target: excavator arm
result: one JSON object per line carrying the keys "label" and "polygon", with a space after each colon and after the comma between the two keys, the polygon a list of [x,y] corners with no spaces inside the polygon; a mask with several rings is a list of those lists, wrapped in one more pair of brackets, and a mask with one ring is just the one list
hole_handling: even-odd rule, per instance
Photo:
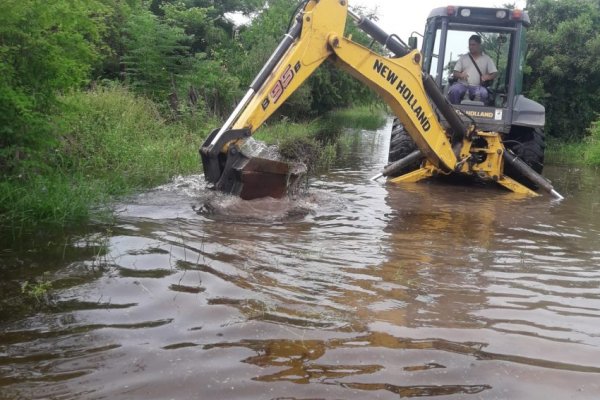
{"label": "excavator arm", "polygon": [[[410,159],[425,159],[420,170],[393,180],[398,182],[418,180],[439,173],[448,174],[454,172],[473,174],[493,180],[516,192],[534,194],[531,190],[502,174],[504,162],[510,160],[498,134],[478,132],[472,127],[466,127],[430,77],[422,71],[420,52],[409,49],[393,35],[388,35],[373,22],[350,11],[346,0],[306,0],[292,27],[251,85],[247,93],[223,126],[213,131],[200,149],[206,179],[214,185],[216,189],[248,199],[270,196],[281,197],[297,182],[304,171],[300,167],[258,154],[253,146],[248,146],[249,138],[324,61],[329,60],[370,87],[381,96],[401,121],[419,149]],[[361,29],[383,45],[392,53],[393,57],[382,56],[344,37],[344,32],[347,16],[351,17]],[[391,175],[402,166],[389,165],[382,175]],[[443,128],[437,117],[437,112],[442,113],[449,126]],[[547,180],[537,175],[547,185]]]}

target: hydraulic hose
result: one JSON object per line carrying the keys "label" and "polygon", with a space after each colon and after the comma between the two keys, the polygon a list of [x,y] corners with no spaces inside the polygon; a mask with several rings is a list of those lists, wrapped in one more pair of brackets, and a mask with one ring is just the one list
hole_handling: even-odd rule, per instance
{"label": "hydraulic hose", "polygon": [[[454,140],[461,141],[467,135],[467,128],[454,109],[444,96],[433,79],[427,73],[423,72],[423,82],[425,91],[429,97],[448,122],[454,133]],[[355,21],[357,26],[379,43],[383,45],[397,56],[401,57],[408,54],[410,50],[401,40],[394,35],[389,35],[376,24],[372,21],[349,10],[348,13]]]}
{"label": "hydraulic hose", "polygon": [[551,194],[553,196],[560,200],[565,198],[557,192],[549,181],[539,174],[534,170],[527,164],[511,151],[507,149],[503,154],[504,162],[512,167],[539,187]]}
{"label": "hydraulic hose", "polygon": [[218,142],[221,137],[232,125],[253,98],[255,94],[269,77],[269,76],[277,64],[299,36],[302,30],[302,19],[298,17],[297,21],[290,30],[286,33],[276,49],[261,70],[257,75],[243,98],[212,140],[209,146],[210,149]]}

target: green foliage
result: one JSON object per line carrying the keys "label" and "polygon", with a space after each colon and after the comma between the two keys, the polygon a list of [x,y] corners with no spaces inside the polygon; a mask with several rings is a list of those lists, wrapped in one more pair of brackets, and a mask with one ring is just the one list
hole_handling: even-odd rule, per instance
{"label": "green foliage", "polygon": [[596,120],[587,131],[587,135],[583,141],[574,141],[567,142],[556,139],[549,141],[547,148],[547,160],[553,163],[580,165],[600,166],[600,120]]}
{"label": "green foliage", "polygon": [[382,127],[386,121],[386,114],[382,106],[372,105],[363,105],[337,110],[328,115],[328,119],[334,121],[336,125],[342,126],[348,128],[352,128],[370,130],[376,130]]}
{"label": "green foliage", "polygon": [[52,152],[46,153],[21,174],[0,182],[0,227],[18,229],[39,224],[64,225],[84,220],[92,213],[115,196],[129,193],[135,189],[161,183],[178,174],[187,174],[199,170],[199,162],[196,150],[200,139],[182,124],[168,124],[161,118],[157,106],[149,100],[135,96],[121,87],[115,86],[87,92],[75,92],[60,98],[65,110],[52,117],[61,133],[60,139]]}
{"label": "green foliage", "polygon": [[101,45],[99,47],[100,62],[95,65],[91,75],[91,79],[120,79],[122,71],[121,68],[121,58],[125,52],[123,40],[123,28],[135,9],[136,11],[138,2],[135,0],[98,0],[105,4],[110,12],[103,17],[103,28]]}
{"label": "green foliage", "polygon": [[327,136],[323,133],[326,131],[329,136],[335,135],[337,138],[342,132],[341,127],[332,127],[320,119],[302,123],[296,123],[285,119],[282,121],[263,127],[255,137],[269,144],[276,144],[282,156],[288,159],[305,163],[310,171],[328,167],[335,158],[336,148],[334,144],[322,141]]}
{"label": "green foliage", "polygon": [[270,144],[277,144],[282,155],[290,159],[304,162],[312,170],[329,167],[336,158],[339,140],[343,133],[345,128],[374,130],[381,127],[386,121],[384,110],[380,107],[360,106],[347,109],[333,111],[323,116],[304,123],[294,123],[285,118],[278,122],[264,126],[255,134],[256,138]]}
{"label": "green foliage", "polygon": [[189,72],[182,77],[183,87],[189,88],[195,94],[199,95],[202,103],[212,115],[223,116],[231,111],[234,105],[236,99],[239,94],[239,80],[230,73],[225,65],[220,61],[208,59],[204,53],[197,53]]}
{"label": "green foliage", "polygon": [[46,273],[41,281],[25,281],[21,286],[21,290],[24,295],[35,300],[36,302],[40,303],[49,301],[50,292],[52,288],[52,282],[46,279]]}
{"label": "green foliage", "polygon": [[587,164],[596,166],[600,166],[600,119],[594,122],[589,130],[589,135],[587,139],[586,138],[587,145],[585,146],[584,159]]}
{"label": "green foliage", "polygon": [[170,25],[179,27],[184,30],[186,34],[190,36],[190,48],[192,52],[210,52],[218,50],[225,43],[230,39],[233,26],[223,18],[223,14],[216,15],[213,7],[206,6],[202,7],[197,6],[190,3],[177,2],[172,4],[166,3],[161,6],[161,10],[164,15],[163,20]]}
{"label": "green foliage", "polygon": [[545,151],[545,163],[569,165],[581,164],[585,157],[586,145],[582,142],[565,142],[555,138],[548,140]]}
{"label": "green foliage", "polygon": [[375,100],[375,96],[368,87],[361,83],[345,72],[329,64],[325,64],[309,79],[309,84],[311,88],[312,101],[311,108],[315,114],[320,114],[328,112],[337,108],[349,107],[355,105],[373,103]]}
{"label": "green foliage", "polygon": [[229,23],[220,23],[224,20],[222,15],[214,17],[215,8],[207,5],[195,6],[203,2],[177,2],[173,3],[161,3],[159,16],[147,10],[137,10],[126,25],[124,42],[126,47],[126,54],[122,57],[125,63],[127,80],[133,85],[138,93],[143,93],[162,103],[168,99],[171,111],[181,115],[189,109],[193,110],[206,108],[213,115],[223,115],[231,109],[239,92],[239,80],[230,73],[224,60],[232,43]]}
{"label": "green foliage", "polygon": [[126,36],[124,42],[126,50],[126,54],[122,59],[125,65],[126,79],[138,92],[147,94],[156,99],[164,100],[168,94],[174,90],[176,80],[181,74],[186,72],[186,62],[189,58],[189,47],[185,44],[191,39],[182,28],[165,23],[149,11],[142,10],[131,16],[125,27]]}
{"label": "green foliage", "polygon": [[530,0],[527,5],[533,23],[529,33],[529,50],[527,58],[527,84],[530,96],[546,106],[547,122],[547,130],[550,135],[564,139],[581,139],[595,116],[600,110],[600,104],[597,100],[600,95],[600,37],[596,34],[600,29],[600,11],[599,2],[592,0]]}
{"label": "green foliage", "polygon": [[2,202],[0,209],[0,227],[2,231],[9,230],[21,232],[33,226],[47,224],[59,226],[80,221],[88,217],[90,212],[89,208],[100,201],[97,193],[103,189],[88,177],[79,174],[71,176],[66,175],[60,172],[46,171],[45,173],[25,179],[19,179],[7,180],[0,182],[0,198]]}
{"label": "green foliage", "polygon": [[197,168],[198,163],[197,154],[189,149],[197,146],[197,138],[183,126],[179,124],[167,124],[161,117],[154,103],[142,97],[136,97],[121,87],[116,86],[106,88],[102,87],[90,92],[76,92],[63,98],[64,112],[57,118],[60,122],[62,132],[60,154],[64,156],[56,162],[58,166],[67,170],[75,170],[98,177],[122,180],[128,186],[146,186],[165,181],[172,175],[192,171]]}
{"label": "green foliage", "polygon": [[98,61],[99,49],[104,27],[103,20],[111,11],[101,2],[93,0],[54,1],[50,2],[30,0],[5,0],[0,3],[0,111],[0,170],[2,174],[12,171],[31,153],[48,145],[51,141],[46,113],[56,105],[56,95],[58,91],[80,86],[89,80],[89,74],[94,64]]}

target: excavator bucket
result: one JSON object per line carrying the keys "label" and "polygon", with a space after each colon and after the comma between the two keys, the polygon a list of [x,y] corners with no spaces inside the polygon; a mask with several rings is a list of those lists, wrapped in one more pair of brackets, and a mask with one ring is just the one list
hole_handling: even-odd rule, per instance
{"label": "excavator bucket", "polygon": [[306,175],[307,168],[303,163],[286,160],[282,158],[275,146],[268,146],[249,137],[230,144],[226,154],[212,152],[210,146],[204,145],[200,150],[203,163],[205,178],[214,185],[213,189],[240,197],[245,200],[249,200],[266,197],[279,198],[296,193],[301,185],[302,177]]}
{"label": "excavator bucket", "polygon": [[[473,119],[469,117],[474,125],[467,125],[443,93],[433,78],[422,70],[423,59],[419,52],[410,48],[394,35],[389,35],[372,21],[349,10],[347,1],[335,0],[307,0],[301,3],[304,8],[295,15],[295,21],[223,125],[211,133],[201,148],[201,153],[206,179],[217,190],[247,199],[266,197],[278,198],[297,190],[306,169],[302,164],[289,162],[267,147],[259,145],[250,137],[325,60],[331,60],[337,66],[346,70],[380,94],[400,120],[419,149],[386,168],[382,176],[394,175],[408,165],[427,160],[415,174],[409,173],[411,182],[439,173],[461,173],[497,182],[515,192],[533,194],[530,189],[504,176],[504,164],[508,165],[557,197],[561,196],[540,175],[505,149],[500,134],[496,132],[477,130]],[[378,54],[354,42],[343,34],[347,16],[351,16],[359,28],[395,56],[389,57]]]}
{"label": "excavator bucket", "polygon": [[[270,58],[249,87],[248,91],[238,104],[223,126],[212,131],[200,149],[205,177],[208,182],[213,184],[214,189],[248,200],[265,197],[281,198],[286,195],[294,194],[298,189],[307,170],[303,163],[289,161],[280,156],[275,148],[266,146],[251,138],[252,132],[250,128],[253,124],[248,123],[248,116],[241,117],[246,110],[260,110],[265,113],[264,119],[278,107],[271,106],[277,101],[256,97],[262,88],[270,84],[277,66],[300,35],[302,27],[302,18],[297,18],[297,22],[284,37]],[[299,70],[288,68],[285,83],[290,84],[289,76]],[[233,125],[249,127],[236,130]],[[261,123],[255,124],[254,129],[258,129]],[[246,124],[240,123],[240,117]],[[284,85],[278,80],[277,85]],[[301,64],[297,63],[299,69]]]}

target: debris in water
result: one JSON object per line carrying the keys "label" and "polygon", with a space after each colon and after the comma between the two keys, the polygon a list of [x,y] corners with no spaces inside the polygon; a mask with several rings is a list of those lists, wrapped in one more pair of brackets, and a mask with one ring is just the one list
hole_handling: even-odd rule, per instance
{"label": "debris in water", "polygon": [[239,197],[217,193],[216,195],[208,199],[202,205],[193,207],[198,214],[220,219],[240,221],[263,221],[268,222],[299,219],[307,215],[315,212],[316,204],[310,201],[310,197],[304,198],[296,198],[286,197],[278,199],[268,197],[251,200],[243,200]]}

